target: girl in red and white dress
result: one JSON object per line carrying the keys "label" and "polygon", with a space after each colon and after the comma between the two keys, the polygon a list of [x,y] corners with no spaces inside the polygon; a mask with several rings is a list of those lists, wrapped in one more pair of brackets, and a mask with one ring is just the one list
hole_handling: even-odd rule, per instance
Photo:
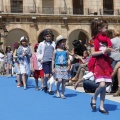
{"label": "girl in red and white dress", "polygon": [[38,45],[40,44],[35,44],[34,48],[34,52],[31,58],[32,68],[32,72],[33,72],[36,84],[36,90],[39,90],[38,83],[38,78],[41,78],[41,84],[42,82],[41,89],[42,91],[44,87],[44,80],[43,82],[44,78],[44,73],[43,68],[41,62],[37,59],[39,58],[39,54],[37,53]]}
{"label": "girl in red and white dress", "polygon": [[112,81],[111,77],[112,69],[110,60],[109,55],[113,49],[110,47],[112,47],[112,43],[111,42],[109,37],[108,39],[107,32],[108,28],[108,24],[106,20],[99,19],[95,19],[92,21],[91,28],[91,34],[93,37],[93,41],[91,45],[91,53],[92,57],[88,64],[88,67],[89,71],[93,72],[95,78],[95,82],[99,85],[94,94],[92,98],[91,99],[91,108],[94,110],[96,110],[96,100],[98,95],[100,94],[100,105],[99,112],[106,114],[110,114],[109,113],[104,107],[104,103],[106,91],[106,84],[110,84]]}

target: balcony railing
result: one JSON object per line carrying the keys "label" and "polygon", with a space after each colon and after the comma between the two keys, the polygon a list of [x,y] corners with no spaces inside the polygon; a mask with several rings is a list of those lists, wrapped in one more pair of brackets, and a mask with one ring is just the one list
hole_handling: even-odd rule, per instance
{"label": "balcony railing", "polygon": [[68,8],[60,7],[56,8],[55,6],[55,8],[51,7],[42,7],[44,8],[33,6],[29,6],[23,7],[25,6],[18,7],[20,6],[15,6],[11,8],[10,6],[6,6],[2,11],[4,12],[2,13],[27,13],[25,14],[29,13],[30,15],[30,13],[45,14],[49,14],[58,15],[62,14],[75,15],[93,15],[91,14],[96,15],[120,15],[120,9],[109,10],[103,9],[97,9],[99,10],[87,8],[83,9]]}

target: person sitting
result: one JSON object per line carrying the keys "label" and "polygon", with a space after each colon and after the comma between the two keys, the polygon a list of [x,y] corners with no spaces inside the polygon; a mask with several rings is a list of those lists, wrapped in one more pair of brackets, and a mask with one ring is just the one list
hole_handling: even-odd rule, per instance
{"label": "person sitting", "polygon": [[84,51],[83,53],[83,57],[76,55],[75,57],[78,59],[80,59],[81,63],[79,66],[79,67],[76,74],[72,79],[72,81],[77,81],[77,80],[82,78],[85,73],[85,71],[88,71],[88,67],[87,66],[90,59],[90,57],[88,51]]}
{"label": "person sitting", "polygon": [[80,60],[76,58],[78,57],[75,57],[76,55],[81,56],[83,56],[83,52],[88,49],[82,44],[83,43],[79,40],[75,40],[72,42],[73,46],[73,50],[72,51],[74,59],[71,64],[72,64],[71,71],[71,77],[74,77],[80,64]]}
{"label": "person sitting", "polygon": [[120,62],[117,62],[117,63],[114,68],[113,71],[112,75],[111,75],[113,79],[117,73],[118,86],[118,91],[117,89],[116,93],[113,94],[114,97],[119,96],[120,96]]}
{"label": "person sitting", "polygon": [[[115,86],[114,89],[116,92],[116,93],[112,95],[114,96],[120,96],[120,32],[117,30],[115,30],[114,33],[114,38],[111,39],[112,45],[112,46],[114,50],[115,51],[111,52],[110,56],[112,60],[112,66],[113,70],[112,77],[113,85]],[[118,88],[117,86],[118,84]]]}

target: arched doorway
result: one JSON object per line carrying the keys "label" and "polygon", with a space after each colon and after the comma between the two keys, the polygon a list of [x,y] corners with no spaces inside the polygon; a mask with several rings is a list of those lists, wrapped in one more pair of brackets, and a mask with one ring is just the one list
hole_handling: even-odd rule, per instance
{"label": "arched doorway", "polygon": [[72,49],[73,47],[72,42],[75,40],[81,40],[83,44],[87,44],[89,39],[89,38],[87,34],[87,33],[80,29],[76,30],[75,30],[69,35],[69,39],[68,43],[69,49]]}
{"label": "arched doorway", "polygon": [[[43,30],[39,35],[38,39],[38,43],[42,42],[44,39],[43,34]],[[53,39],[55,42],[56,37],[60,34],[54,30],[50,29],[48,30],[51,30],[53,33]]]}
{"label": "arched doorway", "polygon": [[6,39],[6,46],[11,46],[12,50],[14,47],[13,46],[15,42],[19,42],[20,38],[23,36],[27,37],[29,41],[29,38],[27,34],[24,30],[20,29],[14,29],[10,31],[9,31],[8,35]]}

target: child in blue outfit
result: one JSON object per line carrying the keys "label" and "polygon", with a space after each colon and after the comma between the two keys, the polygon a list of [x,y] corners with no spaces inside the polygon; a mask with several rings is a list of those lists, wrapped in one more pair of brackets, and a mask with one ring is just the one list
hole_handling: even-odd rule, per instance
{"label": "child in blue outfit", "polygon": [[[65,38],[61,35],[59,35],[56,39],[56,50],[54,52],[52,62],[52,71],[54,74],[55,79],[56,77],[57,82],[57,86],[56,97],[60,98],[60,97],[64,99],[66,98],[64,94],[65,90],[65,81],[69,79],[69,72],[68,72],[70,68],[70,60],[68,58],[68,53],[65,49],[66,45],[66,38]],[[62,86],[62,93],[60,96],[60,93],[59,88],[61,84]]]}

